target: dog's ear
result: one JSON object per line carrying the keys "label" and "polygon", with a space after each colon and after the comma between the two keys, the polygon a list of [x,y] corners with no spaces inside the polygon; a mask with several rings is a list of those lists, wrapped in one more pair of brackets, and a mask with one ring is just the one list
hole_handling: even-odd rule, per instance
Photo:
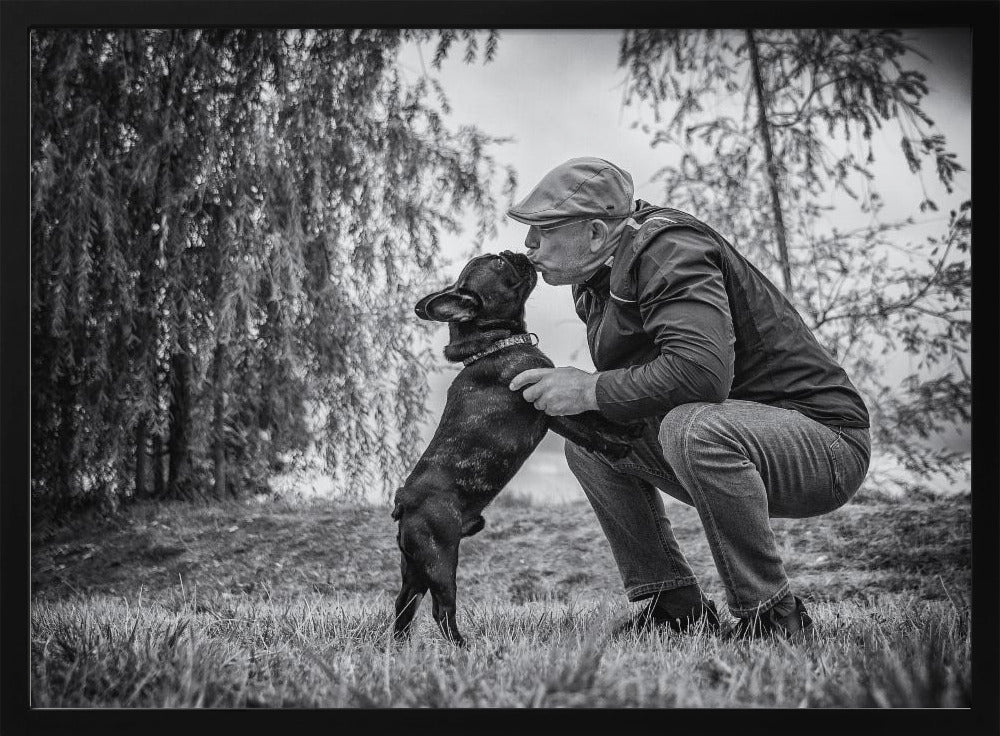
{"label": "dog's ear", "polygon": [[443,290],[425,296],[418,302],[415,308],[416,313],[421,319],[444,322],[462,322],[472,320],[478,313],[481,307],[481,301],[473,292],[458,291],[453,285]]}

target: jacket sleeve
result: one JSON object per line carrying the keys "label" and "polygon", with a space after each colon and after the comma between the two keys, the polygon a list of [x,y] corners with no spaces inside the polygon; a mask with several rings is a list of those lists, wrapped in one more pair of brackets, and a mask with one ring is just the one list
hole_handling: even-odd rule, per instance
{"label": "jacket sleeve", "polygon": [[659,355],[646,364],[600,372],[596,391],[599,410],[611,419],[624,421],[666,413],[675,406],[692,402],[720,402],[727,397],[732,386],[734,370],[734,330],[721,268],[722,251],[714,240],[691,227],[669,229],[652,238],[638,258],[635,267],[638,306],[646,333],[659,349]]}

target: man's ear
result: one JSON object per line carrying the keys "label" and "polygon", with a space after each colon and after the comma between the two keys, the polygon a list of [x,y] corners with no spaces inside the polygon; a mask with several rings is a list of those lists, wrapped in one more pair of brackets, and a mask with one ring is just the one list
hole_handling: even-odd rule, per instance
{"label": "man's ear", "polygon": [[481,307],[481,300],[475,295],[469,292],[458,291],[453,285],[443,290],[425,296],[417,303],[415,310],[418,317],[427,320],[445,322],[462,322],[471,320],[477,315]]}
{"label": "man's ear", "polygon": [[602,220],[598,219],[594,219],[589,222],[587,232],[589,239],[589,250],[594,253],[602,249],[607,242],[609,231],[608,225]]}

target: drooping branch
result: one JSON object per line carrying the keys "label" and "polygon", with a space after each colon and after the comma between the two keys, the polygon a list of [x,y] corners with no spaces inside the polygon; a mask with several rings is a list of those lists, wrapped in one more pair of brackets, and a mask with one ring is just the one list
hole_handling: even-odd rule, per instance
{"label": "drooping branch", "polygon": [[787,239],[778,182],[778,165],[775,158],[767,113],[767,101],[755,35],[752,29],[748,29],[746,33],[750,56],[751,69],[758,107],[758,130],[764,149],[766,173],[770,192],[774,231],[778,249],[778,257],[782,275],[784,292],[788,295],[792,294],[791,266],[789,261]]}
{"label": "drooping branch", "polygon": [[[961,423],[966,407],[969,296],[967,218],[959,218],[959,240],[913,242],[906,227],[928,222],[881,223],[883,201],[876,187],[874,132],[890,123],[900,131],[906,164],[898,175],[912,174],[923,191],[920,211],[937,209],[921,175],[921,162],[932,163],[939,183],[952,195],[954,178],[963,169],[921,106],[930,88],[923,73],[906,65],[917,50],[903,42],[900,30],[824,29],[820,30],[724,31],[714,35],[693,31],[625,31],[619,65],[628,70],[626,104],[641,103],[664,116],[646,131],[657,150],[679,155],[678,163],[665,163],[654,178],[662,183],[667,202],[706,220],[769,277],[779,284],[869,401],[876,438],[903,462],[913,465],[921,444],[913,439],[924,424],[912,422],[924,405],[940,419]],[[879,364],[878,356],[891,353],[915,357],[922,370],[936,367],[907,390]],[[831,225],[830,214],[849,213],[853,205],[839,199],[841,192],[855,202],[869,225],[842,233]],[[937,372],[956,383],[952,406],[937,392],[920,388],[920,381],[938,380]],[[762,234],[772,232],[776,247],[762,245]],[[745,85],[732,81],[742,73]]]}

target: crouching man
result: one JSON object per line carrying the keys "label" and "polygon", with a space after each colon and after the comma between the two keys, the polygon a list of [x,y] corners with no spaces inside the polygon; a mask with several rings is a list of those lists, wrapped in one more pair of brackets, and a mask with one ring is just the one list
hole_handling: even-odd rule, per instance
{"label": "crouching man", "polygon": [[865,405],[845,372],[819,343],[785,296],[719,234],[687,213],[634,200],[631,175],[608,161],[590,157],[573,159],[553,169],[507,216],[529,226],[525,244],[535,268],[550,285],[571,285],[577,313],[585,323],[595,374],[570,367],[524,371],[510,385],[539,409],[554,417],[595,410],[619,422],[645,419],[647,430],[628,457],[615,462],[566,442],[567,461],[593,507],[611,547],[630,601],[650,600],[644,609],[618,629],[618,633],[647,631],[664,626],[682,632],[701,619],[707,629],[720,629],[716,606],[705,597],[673,534],[658,489],[697,509],[726,592],[729,609],[739,622],[725,634],[735,638],[801,637],[811,631],[812,620],[790,587],[769,521],[771,517],[813,517],[843,506],[860,488],[870,460],[869,418]]}

